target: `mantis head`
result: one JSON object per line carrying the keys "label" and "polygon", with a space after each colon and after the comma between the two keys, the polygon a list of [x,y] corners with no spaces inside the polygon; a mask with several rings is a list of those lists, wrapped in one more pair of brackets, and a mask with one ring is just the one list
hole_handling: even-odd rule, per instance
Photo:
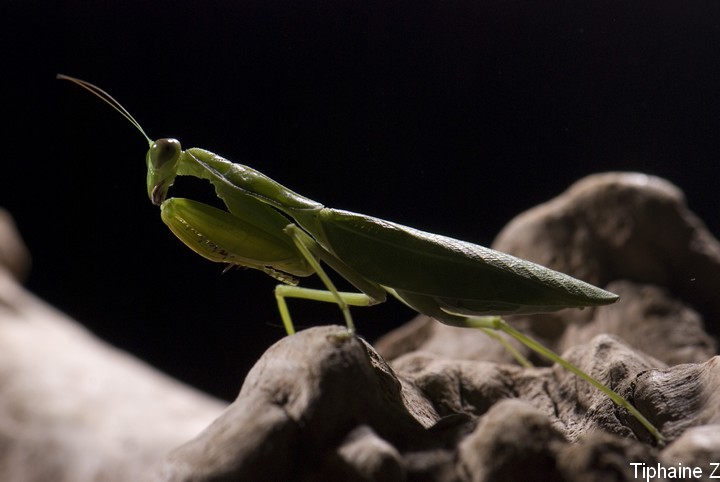
{"label": "mantis head", "polygon": [[147,185],[148,195],[153,204],[160,205],[166,199],[168,190],[172,185],[176,176],[178,162],[182,153],[181,145],[178,140],[169,138],[163,138],[151,143],[146,157],[147,165]]}

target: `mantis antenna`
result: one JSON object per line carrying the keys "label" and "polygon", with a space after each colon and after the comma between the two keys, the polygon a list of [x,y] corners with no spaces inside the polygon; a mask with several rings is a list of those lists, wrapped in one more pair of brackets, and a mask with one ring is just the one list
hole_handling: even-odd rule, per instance
{"label": "mantis antenna", "polygon": [[62,74],[57,74],[56,79],[67,80],[81,87],[96,96],[109,105],[127,119],[130,123],[136,127],[145,138],[150,146],[152,146],[153,142],[145,132],[139,123],[120,103],[104,90],[95,85],[83,80]]}

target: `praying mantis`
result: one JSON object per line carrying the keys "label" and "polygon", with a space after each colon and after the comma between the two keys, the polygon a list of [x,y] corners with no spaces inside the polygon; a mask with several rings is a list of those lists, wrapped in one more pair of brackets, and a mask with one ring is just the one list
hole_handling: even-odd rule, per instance
{"label": "praying mantis", "polygon": [[[420,313],[452,326],[481,329],[504,344],[522,364],[528,361],[496,332],[503,332],[584,379],[629,412],[662,444],[663,436],[637,409],[615,392],[547,348],[512,327],[499,316],[510,314],[526,314],[605,305],[615,302],[619,296],[570,276],[513,256],[467,242],[423,231],[362,214],[331,208],[298,194],[251,167],[231,162],[209,151],[197,148],[182,149],[179,140],[166,138],[153,141],[129,112],[104,90],[83,80],[59,74],[58,78],[75,83],[105,101],[138,129],[148,142],[147,162],[147,193],[152,203],[160,207],[162,220],[186,246],[210,261],[259,270],[279,281],[274,293],[287,335],[293,335],[295,331],[285,298],[298,298],[338,304],[350,336],[356,332],[349,306],[368,306],[386,301],[388,294]],[[209,181],[228,210],[223,210],[189,199],[167,197],[176,176],[192,176]],[[338,291],[322,264],[329,267],[356,288],[358,292]],[[299,286],[298,278],[317,274],[327,290],[310,289]]]}

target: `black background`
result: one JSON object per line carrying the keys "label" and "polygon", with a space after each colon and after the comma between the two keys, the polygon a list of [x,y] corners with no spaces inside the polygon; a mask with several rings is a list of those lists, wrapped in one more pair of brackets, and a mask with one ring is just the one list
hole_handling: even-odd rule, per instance
{"label": "black background", "polygon": [[[220,274],[222,267],[197,257],[173,238],[146,197],[144,139],[119,115],[74,85],[53,79],[59,71],[103,86],[131,111],[152,138],[175,136],[187,147],[202,147],[256,168],[298,192],[323,203],[486,244],[512,216],[555,195],[586,174],[610,170],[637,170],[666,177],[685,190],[690,205],[718,235],[717,167],[720,129],[720,6],[719,2],[609,1],[287,1],[204,2],[60,1],[50,6],[11,0],[2,4],[3,114],[0,205],[11,211],[34,257],[28,287],[105,339],[189,383],[228,399],[234,397],[247,370],[269,345],[283,336],[272,293],[274,281],[254,271]],[[371,340],[414,315],[394,301],[377,308],[354,311],[360,333]],[[299,327],[342,322],[335,307],[293,301],[291,308]],[[185,182],[173,192],[202,198],[212,194],[202,183]]]}

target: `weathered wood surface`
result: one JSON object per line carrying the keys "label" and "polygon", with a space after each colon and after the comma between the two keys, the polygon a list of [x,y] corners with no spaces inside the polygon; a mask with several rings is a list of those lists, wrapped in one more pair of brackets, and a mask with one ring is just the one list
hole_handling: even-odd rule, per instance
{"label": "weathered wood surface", "polygon": [[509,319],[630,400],[664,433],[670,444],[660,449],[636,421],[595,390],[566,371],[537,359],[537,368],[521,368],[489,338],[478,332],[447,327],[421,317],[371,345],[336,326],[316,327],[285,338],[270,347],[248,375],[237,399],[227,407],[168,379],[101,342],[23,290],[10,273],[23,273],[22,265],[11,252],[22,243],[2,240],[0,260],[9,267],[0,271],[0,480],[176,480],[431,480],[454,481],[526,480],[634,480],[632,463],[699,466],[709,475],[712,462],[720,462],[720,365],[715,336],[720,330],[720,245],[686,207],[680,190],[663,180],[639,174],[608,173],[583,179],[557,198],[517,217],[500,233],[494,247],[565,271],[621,294],[622,300],[613,306]]}

